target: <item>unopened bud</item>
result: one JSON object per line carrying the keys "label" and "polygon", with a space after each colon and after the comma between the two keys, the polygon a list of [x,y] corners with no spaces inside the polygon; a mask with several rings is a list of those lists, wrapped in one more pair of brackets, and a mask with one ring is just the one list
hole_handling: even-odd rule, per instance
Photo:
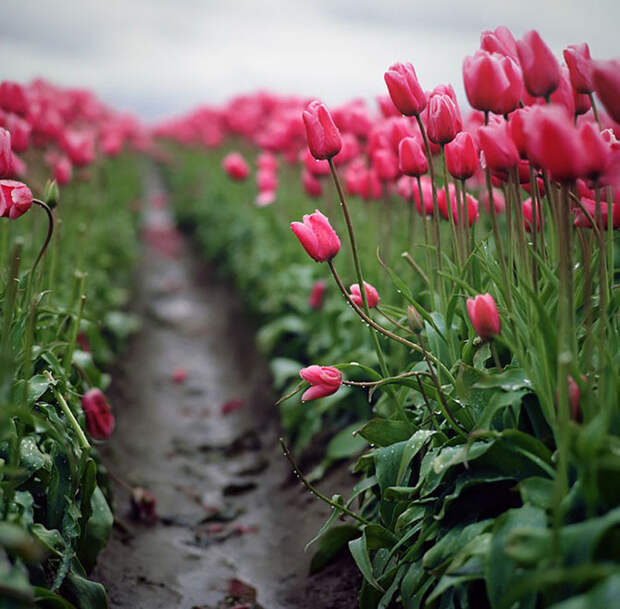
{"label": "unopened bud", "polygon": [[50,208],[55,208],[59,202],[60,198],[60,194],[57,182],[55,179],[51,179],[46,182],[44,193],[44,199]]}
{"label": "unopened bud", "polygon": [[417,310],[412,304],[407,307],[407,314],[408,322],[409,326],[414,333],[418,334],[422,332],[423,328],[423,322],[421,317]]}

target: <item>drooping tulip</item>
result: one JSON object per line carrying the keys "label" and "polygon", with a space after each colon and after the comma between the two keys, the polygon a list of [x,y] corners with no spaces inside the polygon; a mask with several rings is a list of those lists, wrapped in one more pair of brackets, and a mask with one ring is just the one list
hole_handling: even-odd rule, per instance
{"label": "drooping tulip", "polygon": [[413,116],[418,115],[423,111],[426,106],[427,102],[425,94],[418,81],[414,66],[410,63],[401,63],[400,62],[392,65],[385,73],[384,78],[392,101],[398,110],[405,116]]}
{"label": "drooping tulip", "polygon": [[478,157],[476,144],[472,135],[468,132],[463,131],[457,134],[454,140],[446,145],[445,149],[447,169],[454,178],[461,179],[468,179],[474,175],[478,167]]}
{"label": "drooping tulip", "polygon": [[[364,281],[367,302],[369,308],[375,307],[378,303],[380,299],[378,292],[372,285]],[[363,303],[361,291],[358,283],[350,285],[350,295],[351,299],[357,306],[362,307]]]}
{"label": "drooping tulip", "polygon": [[16,219],[28,211],[32,205],[33,201],[33,195],[29,188],[21,182],[13,180],[0,180],[0,217],[7,217],[11,219]]}
{"label": "drooping tulip", "polygon": [[110,407],[101,389],[93,388],[83,395],[82,400],[82,409],[84,413],[87,430],[91,437],[97,440],[104,440],[110,437],[115,427],[115,420]]}
{"label": "drooping tulip", "polygon": [[330,159],[340,152],[342,145],[342,139],[340,133],[333,120],[326,106],[318,101],[312,101],[303,112],[302,115],[305,127],[308,146],[312,155],[317,159],[324,160]]}
{"label": "drooping tulip", "polygon": [[334,367],[328,366],[311,365],[311,366],[301,369],[299,373],[302,379],[310,383],[311,387],[302,394],[301,401],[305,402],[331,395],[339,389],[342,383],[342,373]]}
{"label": "drooping tulip", "polygon": [[428,161],[422,145],[418,139],[414,137],[406,137],[400,141],[399,148],[399,171],[407,176],[415,177],[420,176],[428,171]]}
{"label": "drooping tulip", "polygon": [[248,164],[240,153],[236,152],[232,152],[224,157],[222,161],[222,167],[233,181],[244,181],[249,175],[250,169]]}
{"label": "drooping tulip", "polygon": [[528,32],[516,43],[526,89],[533,97],[546,97],[552,94],[558,87],[560,80],[560,67],[557,59],[535,29]]}
{"label": "drooping tulip", "polygon": [[496,302],[490,294],[486,294],[478,295],[474,298],[467,299],[466,303],[468,315],[476,333],[482,340],[488,340],[499,334],[501,329],[501,324]]}
{"label": "drooping tulip", "polygon": [[334,258],[340,249],[340,239],[330,224],[328,219],[318,209],[312,214],[303,216],[303,222],[291,222],[291,228],[308,254],[317,262],[323,262],[328,261]]}

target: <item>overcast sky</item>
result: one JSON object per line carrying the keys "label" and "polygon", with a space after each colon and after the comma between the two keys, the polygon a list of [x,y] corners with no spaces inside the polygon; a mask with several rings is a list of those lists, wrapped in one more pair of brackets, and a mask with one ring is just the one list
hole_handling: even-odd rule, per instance
{"label": "overcast sky", "polygon": [[261,88],[320,97],[328,103],[338,103],[357,96],[371,98],[385,91],[382,75],[388,65],[398,60],[412,61],[425,88],[450,82],[461,92],[461,59],[477,49],[480,31],[502,24],[509,26],[517,37],[534,27],[558,54],[568,44],[587,41],[596,58],[620,58],[620,0],[470,0],[464,1],[422,0],[0,0],[0,55],[2,62],[0,78],[26,80],[40,75],[60,84],[92,87],[108,102],[151,119],[175,114],[201,102],[222,102],[233,94]]}

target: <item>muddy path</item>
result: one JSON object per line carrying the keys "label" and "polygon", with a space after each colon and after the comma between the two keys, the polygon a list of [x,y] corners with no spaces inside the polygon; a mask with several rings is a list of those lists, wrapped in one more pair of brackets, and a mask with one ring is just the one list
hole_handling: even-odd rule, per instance
{"label": "muddy path", "polygon": [[[116,512],[120,522],[93,575],[106,585],[111,607],[132,609],[217,608],[246,604],[267,609],[302,608],[355,608],[359,578],[347,555],[317,574],[307,576],[312,552],[304,553],[304,546],[329,515],[329,508],[316,500],[293,478],[276,440],[280,433],[266,365],[254,348],[254,331],[231,288],[217,280],[174,228],[157,175],[150,171],[147,179],[149,207],[145,217],[145,245],[135,287],[135,311],[143,318],[142,328],[115,372],[112,391],[118,428],[103,453],[110,470],[133,486],[145,487],[156,496],[159,522],[153,526],[131,520],[129,495],[118,483],[114,483]],[[327,495],[350,488],[353,481],[343,467],[319,484]],[[173,370],[183,368],[188,375],[184,382],[173,381]]]}

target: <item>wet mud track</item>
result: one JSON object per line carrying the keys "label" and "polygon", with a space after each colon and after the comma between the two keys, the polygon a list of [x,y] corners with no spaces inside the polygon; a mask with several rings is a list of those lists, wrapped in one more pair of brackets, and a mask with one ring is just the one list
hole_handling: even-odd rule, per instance
{"label": "wet mud track", "polygon": [[[216,280],[174,228],[156,174],[148,179],[150,205],[145,217],[145,245],[135,287],[135,310],[143,319],[142,328],[116,370],[112,390],[118,429],[102,454],[112,473],[132,486],[142,487],[156,495],[159,521],[152,526],[130,519],[130,496],[119,482],[114,483],[115,509],[119,521],[93,575],[107,587],[110,607],[133,609],[218,609],[225,607],[341,609],[355,608],[359,577],[347,555],[313,576],[307,575],[312,552],[304,553],[304,546],[329,515],[329,509],[310,495],[293,477],[278,445],[277,411],[269,387],[268,369],[254,348],[254,332],[231,288]],[[342,467],[319,484],[326,494],[351,488],[353,480]],[[174,382],[173,371],[180,368],[188,374],[184,382]]]}

